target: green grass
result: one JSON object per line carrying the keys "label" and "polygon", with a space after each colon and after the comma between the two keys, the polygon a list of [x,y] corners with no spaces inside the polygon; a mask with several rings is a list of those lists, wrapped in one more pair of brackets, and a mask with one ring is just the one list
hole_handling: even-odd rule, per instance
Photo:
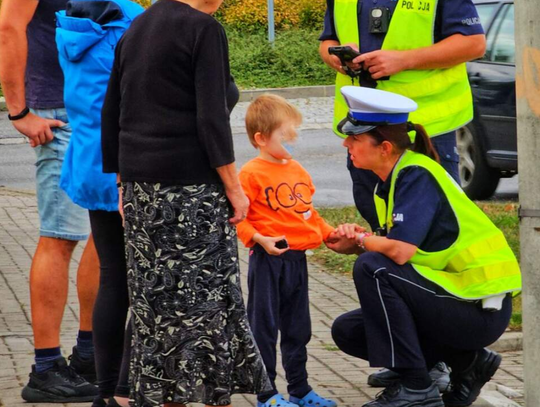
{"label": "green grass", "polygon": [[322,62],[318,53],[319,40],[320,31],[298,29],[291,29],[277,32],[275,43],[273,47],[267,41],[266,31],[246,32],[241,31],[225,26],[229,42],[231,71],[238,85],[242,89],[322,85],[334,84],[335,73]]}
{"label": "green grass", "polygon": [[[520,254],[519,241],[519,220],[517,216],[517,209],[518,205],[514,203],[498,203],[476,202],[479,206],[494,223],[498,227],[502,230],[511,248],[518,259]],[[347,274],[351,274],[357,256],[353,255],[349,256],[337,254],[322,245],[315,250],[311,259],[321,264],[327,271],[336,273]],[[336,226],[342,223],[357,223],[363,226],[367,227],[366,223],[359,215],[355,207],[346,207],[344,208],[320,208],[319,212],[327,222],[332,225]],[[522,314],[521,295],[513,299],[513,313],[510,325],[511,329],[521,330],[522,318]]]}

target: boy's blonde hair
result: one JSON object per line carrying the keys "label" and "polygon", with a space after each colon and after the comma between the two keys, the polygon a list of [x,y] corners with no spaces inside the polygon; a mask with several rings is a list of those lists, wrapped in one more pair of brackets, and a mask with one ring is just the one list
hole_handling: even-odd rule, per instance
{"label": "boy's blonde hair", "polygon": [[302,116],[296,107],[287,102],[283,97],[271,94],[263,94],[255,99],[248,107],[245,120],[247,133],[251,143],[255,148],[259,148],[254,137],[257,132],[260,132],[264,137],[268,137],[287,120],[292,120],[295,125],[299,126],[302,121]]}

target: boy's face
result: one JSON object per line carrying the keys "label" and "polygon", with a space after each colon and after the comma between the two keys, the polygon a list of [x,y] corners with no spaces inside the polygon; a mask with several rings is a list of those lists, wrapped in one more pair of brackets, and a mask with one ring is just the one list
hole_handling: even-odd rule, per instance
{"label": "boy's face", "polygon": [[261,150],[267,153],[277,160],[292,159],[291,153],[290,153],[285,146],[289,145],[295,142],[297,138],[297,124],[292,121],[286,121],[271,134],[270,137],[265,137],[263,143],[259,146]]}

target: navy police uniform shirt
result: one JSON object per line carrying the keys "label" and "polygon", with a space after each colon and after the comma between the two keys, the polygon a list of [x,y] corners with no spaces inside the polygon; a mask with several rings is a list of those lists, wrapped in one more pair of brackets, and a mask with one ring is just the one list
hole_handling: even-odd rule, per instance
{"label": "navy police uniform shirt", "polygon": [[[469,35],[484,34],[476,8],[471,0],[439,0],[437,5],[436,18],[434,30],[434,41],[438,42],[455,34]],[[371,34],[369,31],[369,21],[370,9],[374,7],[388,7],[392,16],[395,9],[397,2],[396,0],[358,0],[362,2],[360,17],[360,42],[359,47],[361,52],[365,53],[381,49],[384,38],[384,34]],[[324,29],[319,40],[338,40],[334,23],[334,17],[333,13],[334,5],[334,0],[327,0],[327,8],[324,21]]]}
{"label": "navy police uniform shirt", "polygon": [[[425,251],[431,252],[443,250],[449,247],[457,238],[459,231],[457,219],[445,195],[433,176],[425,168],[412,166],[401,170],[396,183],[394,199],[393,220],[393,227],[386,236],[391,239],[398,240],[412,244]],[[379,183],[376,194],[387,202],[392,175],[391,173],[384,183]]]}

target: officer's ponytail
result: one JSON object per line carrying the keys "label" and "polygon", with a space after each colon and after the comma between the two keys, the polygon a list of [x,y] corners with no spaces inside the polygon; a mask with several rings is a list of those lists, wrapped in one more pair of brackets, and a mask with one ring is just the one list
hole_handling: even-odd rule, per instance
{"label": "officer's ponytail", "polygon": [[[394,147],[395,152],[400,154],[409,149],[415,152],[423,154],[438,162],[439,162],[439,157],[431,142],[431,141],[423,126],[409,122],[400,124],[379,126],[367,132],[372,137],[374,145],[380,145],[384,140],[391,142]],[[415,140],[412,144],[411,139],[408,133],[413,131],[416,133]]]}
{"label": "officer's ponytail", "polygon": [[426,155],[435,161],[440,162],[440,160],[437,152],[434,148],[430,138],[427,134],[423,126],[419,124],[408,122],[407,125],[407,132],[414,131],[416,132],[415,140],[410,148],[412,151]]}

